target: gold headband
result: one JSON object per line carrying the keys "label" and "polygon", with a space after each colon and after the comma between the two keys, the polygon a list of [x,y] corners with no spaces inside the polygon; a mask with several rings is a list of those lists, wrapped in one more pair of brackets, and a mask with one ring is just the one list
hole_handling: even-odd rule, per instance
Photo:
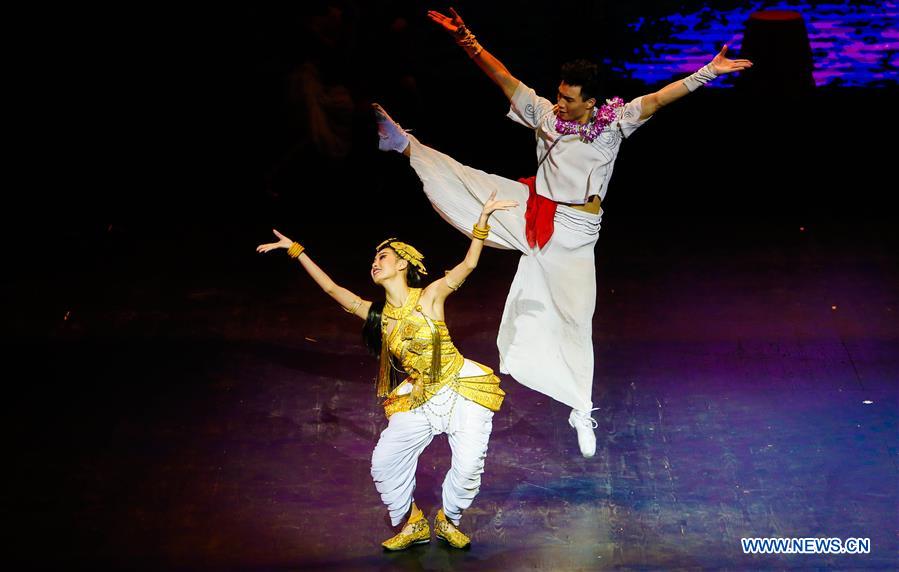
{"label": "gold headband", "polygon": [[398,241],[394,238],[389,238],[376,246],[376,252],[387,246],[393,249],[397,254],[400,257],[417,268],[420,274],[427,275],[427,272],[423,263],[424,256],[416,249],[411,245]]}

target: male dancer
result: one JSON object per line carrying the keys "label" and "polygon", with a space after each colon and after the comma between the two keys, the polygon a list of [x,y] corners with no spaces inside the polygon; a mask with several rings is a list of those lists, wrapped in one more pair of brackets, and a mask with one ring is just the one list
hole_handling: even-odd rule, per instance
{"label": "male dancer", "polygon": [[467,167],[423,144],[403,130],[376,104],[381,150],[403,152],[421,179],[426,194],[439,215],[470,237],[469,223],[493,192],[521,206],[497,214],[487,244],[494,247],[519,250],[522,255],[506,301],[497,341],[502,371],[523,384],[571,407],[568,423],[576,429],[581,455],[592,458],[596,447],[592,397],[593,365],[592,324],[596,295],[594,254],[602,213],[601,206],[621,143],[659,109],[687,95],[719,75],[752,67],[750,60],[726,58],[727,46],[709,63],[690,76],[626,103],[617,97],[598,107],[596,65],[582,60],[564,64],[555,106],[514,77],[501,62],[483,48],[453,8],[451,18],[431,10],[429,18],[445,29],[510,100],[509,118],[536,131],[538,166],[536,176],[517,182]]}

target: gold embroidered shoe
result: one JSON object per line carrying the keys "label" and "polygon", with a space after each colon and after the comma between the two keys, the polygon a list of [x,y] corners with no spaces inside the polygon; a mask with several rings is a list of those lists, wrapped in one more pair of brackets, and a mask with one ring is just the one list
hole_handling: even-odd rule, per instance
{"label": "gold embroidered shoe", "polygon": [[464,534],[446,518],[442,507],[438,512],[435,521],[435,533],[437,537],[445,541],[455,548],[464,548],[470,545],[470,538]]}
{"label": "gold embroidered shoe", "polygon": [[387,540],[382,543],[383,547],[388,550],[395,551],[403,550],[414,544],[428,543],[430,540],[430,528],[427,520],[422,512],[413,504],[413,509],[408,521],[400,533]]}

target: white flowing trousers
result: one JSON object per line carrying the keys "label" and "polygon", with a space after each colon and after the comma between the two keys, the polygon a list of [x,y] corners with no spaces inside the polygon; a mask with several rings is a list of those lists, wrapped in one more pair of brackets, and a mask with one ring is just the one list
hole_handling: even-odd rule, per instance
{"label": "white flowing trousers", "polygon": [[452,453],[451,466],[442,484],[442,500],[444,512],[449,520],[458,525],[462,512],[469,507],[479,491],[492,427],[493,411],[459,395],[448,386],[444,387],[421,407],[392,415],[373,452],[371,473],[377,489],[388,508],[392,524],[399,525],[410,508],[416,483],[415,474],[419,456],[437,434],[447,433]]}
{"label": "white flowing trousers", "polygon": [[493,247],[520,251],[522,255],[506,301],[497,339],[501,372],[509,374],[518,382],[576,409],[588,412],[592,409],[593,358],[592,323],[596,297],[594,249],[599,233],[601,216],[559,205],[554,220],[554,235],[542,249],[532,249],[527,243],[525,229],[525,213],[529,190],[524,184],[462,165],[450,157],[422,144],[410,135],[410,161],[422,182],[425,193],[435,209],[447,222],[468,236],[491,192],[497,191],[497,199],[518,201],[519,207],[506,211],[497,211],[491,217],[491,232],[485,244]]}

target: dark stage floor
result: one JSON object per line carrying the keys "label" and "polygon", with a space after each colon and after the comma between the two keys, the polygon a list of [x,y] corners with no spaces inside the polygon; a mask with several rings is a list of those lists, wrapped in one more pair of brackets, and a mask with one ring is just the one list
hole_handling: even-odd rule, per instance
{"label": "dark stage floor", "polygon": [[[462,521],[474,544],[463,553],[434,542],[399,554],[383,554],[378,544],[392,533],[369,475],[370,454],[385,420],[372,392],[375,364],[358,341],[359,324],[326,299],[285,257],[256,257],[253,247],[268,236],[247,232],[224,241],[195,235],[193,247],[219,256],[175,256],[177,244],[147,247],[147,239],[114,229],[95,240],[108,246],[102,263],[71,276],[62,296],[39,278],[12,278],[4,310],[16,334],[4,344],[27,368],[17,375],[4,418],[5,448],[16,462],[7,465],[3,504],[8,517],[8,558],[20,565],[142,569],[371,569],[586,570],[598,568],[897,568],[897,382],[899,378],[897,272],[892,228],[875,223],[810,226],[773,223],[707,226],[685,233],[665,224],[603,228],[598,248],[600,292],[595,322],[598,455],[581,459],[564,407],[503,378],[508,400],[496,418],[481,494]],[[496,367],[495,334],[517,255],[492,250],[447,309],[455,340],[465,354]],[[740,537],[870,537],[871,554],[749,556],[741,552]],[[367,243],[360,243],[357,256],[321,242],[313,252],[338,280],[371,296],[377,293],[366,283]],[[439,437],[419,461],[417,500],[429,515],[435,514],[450,449]],[[465,241],[440,227],[417,241],[438,269],[464,253]]]}

